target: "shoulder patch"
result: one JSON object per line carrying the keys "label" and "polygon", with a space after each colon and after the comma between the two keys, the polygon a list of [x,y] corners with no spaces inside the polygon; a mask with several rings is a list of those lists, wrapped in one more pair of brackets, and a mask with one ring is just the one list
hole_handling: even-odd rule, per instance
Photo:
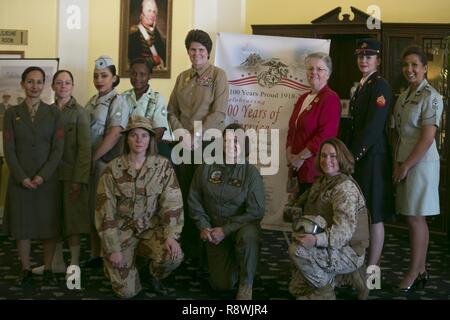
{"label": "shoulder patch", "polygon": [[113,118],[117,120],[120,120],[122,116],[122,113],[119,111],[118,111],[114,114]]}
{"label": "shoulder patch", "polygon": [[9,130],[5,130],[4,132],[3,130],[3,137],[5,141],[6,141],[10,140],[11,134],[10,136],[10,132]]}
{"label": "shoulder patch", "polygon": [[382,108],[386,106],[386,101],[384,96],[382,95],[381,95],[377,98],[376,103],[378,108]]}
{"label": "shoulder patch", "polygon": [[433,110],[437,110],[438,106],[438,101],[437,97],[434,97],[432,101],[432,108]]}

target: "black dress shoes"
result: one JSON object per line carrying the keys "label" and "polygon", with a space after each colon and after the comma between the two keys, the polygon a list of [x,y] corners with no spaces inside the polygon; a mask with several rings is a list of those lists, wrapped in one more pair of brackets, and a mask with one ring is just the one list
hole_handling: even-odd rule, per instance
{"label": "black dress shoes", "polygon": [[44,270],[43,275],[43,286],[49,287],[53,287],[58,285],[58,283],[55,277],[53,272],[50,270]]}
{"label": "black dress shoes", "polygon": [[16,283],[19,287],[26,288],[32,287],[34,284],[33,274],[32,274],[31,270],[27,270],[22,270],[21,274],[20,274],[19,278]]}
{"label": "black dress shoes", "polygon": [[405,288],[400,288],[398,289],[399,293],[408,294],[412,293],[413,292],[417,289],[421,289],[425,288],[425,286],[429,278],[429,275],[426,270],[425,272],[421,273],[420,272],[414,281],[411,285]]}

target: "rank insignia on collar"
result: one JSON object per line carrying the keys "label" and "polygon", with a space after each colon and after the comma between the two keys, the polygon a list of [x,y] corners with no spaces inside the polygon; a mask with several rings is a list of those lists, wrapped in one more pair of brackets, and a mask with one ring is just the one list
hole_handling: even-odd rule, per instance
{"label": "rank insignia on collar", "polygon": [[319,98],[317,96],[314,100],[314,103],[318,103],[319,102]]}
{"label": "rank insignia on collar", "polygon": [[366,83],[370,84],[372,81],[373,80],[370,80]]}
{"label": "rank insignia on collar", "polygon": [[378,97],[376,101],[376,103],[377,107],[382,108],[386,106],[386,101],[383,95],[382,95]]}
{"label": "rank insignia on collar", "polygon": [[20,115],[19,117],[18,115],[15,119],[16,121],[20,121],[21,119]]}
{"label": "rank insignia on collar", "polygon": [[223,175],[222,171],[218,170],[211,172],[209,179],[209,182],[216,184],[222,183],[222,175]]}
{"label": "rank insignia on collar", "polygon": [[242,183],[241,180],[237,179],[230,179],[228,182],[229,185],[237,187],[240,187]]}

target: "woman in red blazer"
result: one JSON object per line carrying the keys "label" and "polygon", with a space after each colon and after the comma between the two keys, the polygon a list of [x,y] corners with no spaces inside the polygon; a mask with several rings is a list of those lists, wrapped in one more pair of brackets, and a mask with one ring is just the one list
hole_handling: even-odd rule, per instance
{"label": "woman in red blazer", "polygon": [[327,86],[327,82],[331,74],[332,68],[331,58],[326,54],[318,52],[308,55],[305,60],[307,71],[307,79],[311,87],[311,91],[300,96],[295,106],[289,121],[289,127],[286,146],[288,165],[297,175],[299,180],[299,190],[301,194],[313,183],[315,178],[318,174],[314,167],[315,159],[317,153],[322,142],[337,135],[338,131],[341,110],[340,99],[336,93]]}

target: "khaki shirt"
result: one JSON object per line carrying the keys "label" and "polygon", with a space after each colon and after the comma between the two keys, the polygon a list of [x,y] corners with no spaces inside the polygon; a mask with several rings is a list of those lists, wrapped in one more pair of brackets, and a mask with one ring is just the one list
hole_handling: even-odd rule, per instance
{"label": "khaki shirt", "polygon": [[[90,114],[91,138],[92,150],[96,150],[101,143],[105,134],[104,133],[106,122],[108,115],[108,110],[110,109],[109,114],[110,117],[108,129],[112,127],[119,126],[124,129],[127,127],[129,115],[129,107],[122,97],[118,95],[116,91],[114,90],[103,96],[96,95],[91,98],[86,105],[86,109]],[[112,102],[111,108],[109,107]]]}
{"label": "khaki shirt", "polygon": [[97,199],[95,211],[95,224],[104,249],[108,255],[112,253],[121,251],[121,247],[119,233],[125,230],[134,230],[136,237],[147,238],[147,230],[162,229],[165,238],[178,239],[181,233],[184,221],[182,197],[180,188],[170,161],[161,156],[148,156],[140,170],[136,170],[132,167],[128,153],[110,162],[101,175],[97,190]]}
{"label": "khaki shirt", "polygon": [[222,131],[224,128],[224,120],[228,103],[229,91],[228,82],[225,71],[208,63],[198,70],[192,68],[181,73],[178,77],[170,98],[168,106],[169,120],[172,130],[183,128],[188,130],[191,134],[200,132],[200,128],[194,128],[194,121],[202,121],[203,131],[210,128],[215,128]]}
{"label": "khaki shirt", "polygon": [[[64,151],[62,159],[58,169],[58,174],[59,180],[71,181],[74,182],[87,184],[89,180],[89,176],[91,160],[90,125],[89,115],[86,110],[77,103],[76,99],[72,97],[62,110],[61,115],[65,134]],[[56,108],[58,106],[52,105]]]}
{"label": "khaki shirt", "polygon": [[129,116],[136,116],[134,115],[145,117],[151,120],[153,128],[166,128],[167,131],[169,128],[167,116],[167,110],[166,103],[164,97],[150,87],[148,89],[137,101],[134,89],[130,89],[122,93],[121,95],[129,106],[130,112]]}
{"label": "khaki shirt", "polygon": [[[443,101],[439,93],[424,79],[419,86],[416,91],[411,93],[409,88],[399,96],[394,109],[394,122],[399,138],[398,145],[395,156],[397,162],[402,162],[406,160],[420,139],[421,135],[422,126],[429,125],[440,126],[441,117],[443,110]],[[431,161],[440,159],[435,140],[433,142],[420,161]]]}
{"label": "khaki shirt", "polygon": [[201,165],[196,169],[189,194],[188,200],[190,216],[196,224],[199,230],[206,228],[217,227],[222,227],[226,235],[236,231],[246,224],[256,224],[260,222],[264,215],[265,211],[265,194],[263,180],[257,168],[250,164],[222,165],[214,164],[212,165]]}

